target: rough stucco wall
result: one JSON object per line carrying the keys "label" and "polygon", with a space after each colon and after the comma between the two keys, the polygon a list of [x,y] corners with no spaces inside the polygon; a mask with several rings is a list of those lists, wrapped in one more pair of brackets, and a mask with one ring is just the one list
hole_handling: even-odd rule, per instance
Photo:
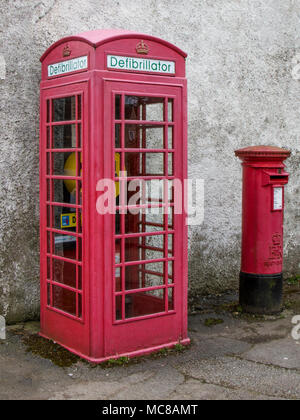
{"label": "rough stucco wall", "polygon": [[195,299],[199,293],[217,292],[236,287],[239,273],[241,217],[241,167],[234,155],[234,149],[255,144],[270,144],[289,148],[293,151],[287,167],[292,174],[286,197],[285,275],[299,273],[300,251],[300,232],[299,193],[300,178],[299,105],[300,82],[291,78],[292,58],[300,49],[299,28],[300,2],[296,0],[145,0],[43,0],[2,0],[0,14],[0,55],[4,54],[7,66],[6,80],[0,80],[0,271],[0,313],[6,316],[9,322],[36,317],[39,309],[38,180],[38,145],[40,56],[49,45],[64,36],[88,30],[104,28],[121,28],[148,33],[164,38],[188,52],[187,73],[189,80],[189,177],[205,179],[205,220],[202,226],[191,228],[189,233],[190,263],[190,295]]}

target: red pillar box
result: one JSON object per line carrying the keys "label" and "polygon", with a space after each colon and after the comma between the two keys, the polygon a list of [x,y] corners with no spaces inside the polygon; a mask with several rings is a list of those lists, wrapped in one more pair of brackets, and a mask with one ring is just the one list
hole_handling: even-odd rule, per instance
{"label": "red pillar box", "polygon": [[289,174],[285,172],[283,161],[290,156],[290,152],[281,148],[268,146],[255,146],[238,150],[234,153],[243,161],[243,212],[242,235],[242,260],[240,278],[240,303],[245,312],[269,314],[281,311],[283,280],[282,272],[283,260],[283,223],[284,201],[284,187],[288,182]]}
{"label": "red pillar box", "polygon": [[[147,353],[178,343],[188,344],[187,329],[187,237],[186,214],[174,212],[174,194],[169,194],[175,178],[182,181],[187,178],[187,96],[185,72],[185,53],[166,41],[147,35],[118,30],[91,31],[62,39],[50,47],[42,57],[40,175],[41,259],[41,335],[55,341],[75,353],[93,362],[100,362],[108,359]],[[101,212],[101,204],[110,199],[114,211]],[[152,189],[152,181],[161,182],[164,188]],[[128,201],[120,200],[120,192],[126,189]],[[110,196],[103,200],[110,181]],[[129,188],[129,181],[135,181],[134,188]],[[122,182],[126,171],[127,183]],[[140,199],[135,196],[140,190]]]}

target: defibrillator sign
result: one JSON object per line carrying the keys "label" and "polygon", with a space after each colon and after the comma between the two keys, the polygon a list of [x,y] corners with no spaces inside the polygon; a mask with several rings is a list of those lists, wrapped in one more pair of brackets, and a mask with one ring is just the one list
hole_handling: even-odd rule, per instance
{"label": "defibrillator sign", "polygon": [[52,64],[48,66],[48,77],[51,77],[84,70],[88,68],[88,56],[82,56],[84,57],[80,57],[73,59],[69,60],[58,63]]}
{"label": "defibrillator sign", "polygon": [[107,68],[109,69],[128,70],[142,72],[149,72],[167,74],[175,74],[175,61],[170,61],[153,59],[132,57],[112,55],[107,55]]}

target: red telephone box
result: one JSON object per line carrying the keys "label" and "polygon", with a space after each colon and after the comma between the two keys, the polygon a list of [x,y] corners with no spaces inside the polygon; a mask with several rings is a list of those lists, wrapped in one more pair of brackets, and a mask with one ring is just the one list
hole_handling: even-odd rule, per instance
{"label": "red telephone box", "polygon": [[[173,182],[187,178],[187,100],[185,70],[185,53],[172,44],[151,36],[120,30],[99,30],[65,38],[52,45],[42,57],[40,177],[41,251],[41,335],[55,341],[71,351],[90,361],[97,362],[126,355],[133,356],[172,346],[179,342],[184,345],[190,343],[187,334],[187,232],[185,210],[179,214],[175,211]],[[113,201],[114,211],[102,212],[105,204]],[[159,188],[151,188],[155,181]],[[184,187],[180,197],[183,202]],[[132,188],[132,180],[137,187]],[[140,194],[136,200],[137,190]]]}

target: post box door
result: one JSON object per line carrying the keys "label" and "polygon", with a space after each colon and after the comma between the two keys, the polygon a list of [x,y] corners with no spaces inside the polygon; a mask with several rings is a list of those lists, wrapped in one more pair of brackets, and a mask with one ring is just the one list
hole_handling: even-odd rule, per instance
{"label": "post box door", "polygon": [[78,83],[70,85],[43,90],[41,98],[42,111],[41,116],[41,164],[40,168],[41,188],[41,296],[42,303],[41,328],[42,334],[52,338],[70,348],[74,348],[85,353],[89,353],[88,316],[85,305],[85,298],[88,292],[88,285],[85,281],[86,277],[85,272],[88,265],[84,263],[85,257],[85,241],[84,237],[86,218],[83,200],[85,193],[86,183],[83,179],[84,163],[87,143],[88,127],[87,119],[88,113],[87,83]]}
{"label": "post box door", "polygon": [[[184,143],[183,126],[182,87],[166,86],[144,83],[127,83],[109,81],[105,83],[104,140],[104,175],[114,179],[116,187],[116,215],[105,215],[105,237],[113,236],[112,246],[107,240],[104,250],[105,271],[106,275],[104,289],[105,354],[121,353],[174,341],[183,335],[182,317],[183,311],[182,299],[186,296],[184,276],[185,266],[183,255],[185,236],[185,219],[184,210],[175,209],[175,201],[183,203],[183,192],[178,185],[184,178],[186,147]],[[173,184],[177,185],[177,197],[174,196]],[[122,198],[121,191],[126,193]],[[126,175],[126,183],[122,176]]]}

